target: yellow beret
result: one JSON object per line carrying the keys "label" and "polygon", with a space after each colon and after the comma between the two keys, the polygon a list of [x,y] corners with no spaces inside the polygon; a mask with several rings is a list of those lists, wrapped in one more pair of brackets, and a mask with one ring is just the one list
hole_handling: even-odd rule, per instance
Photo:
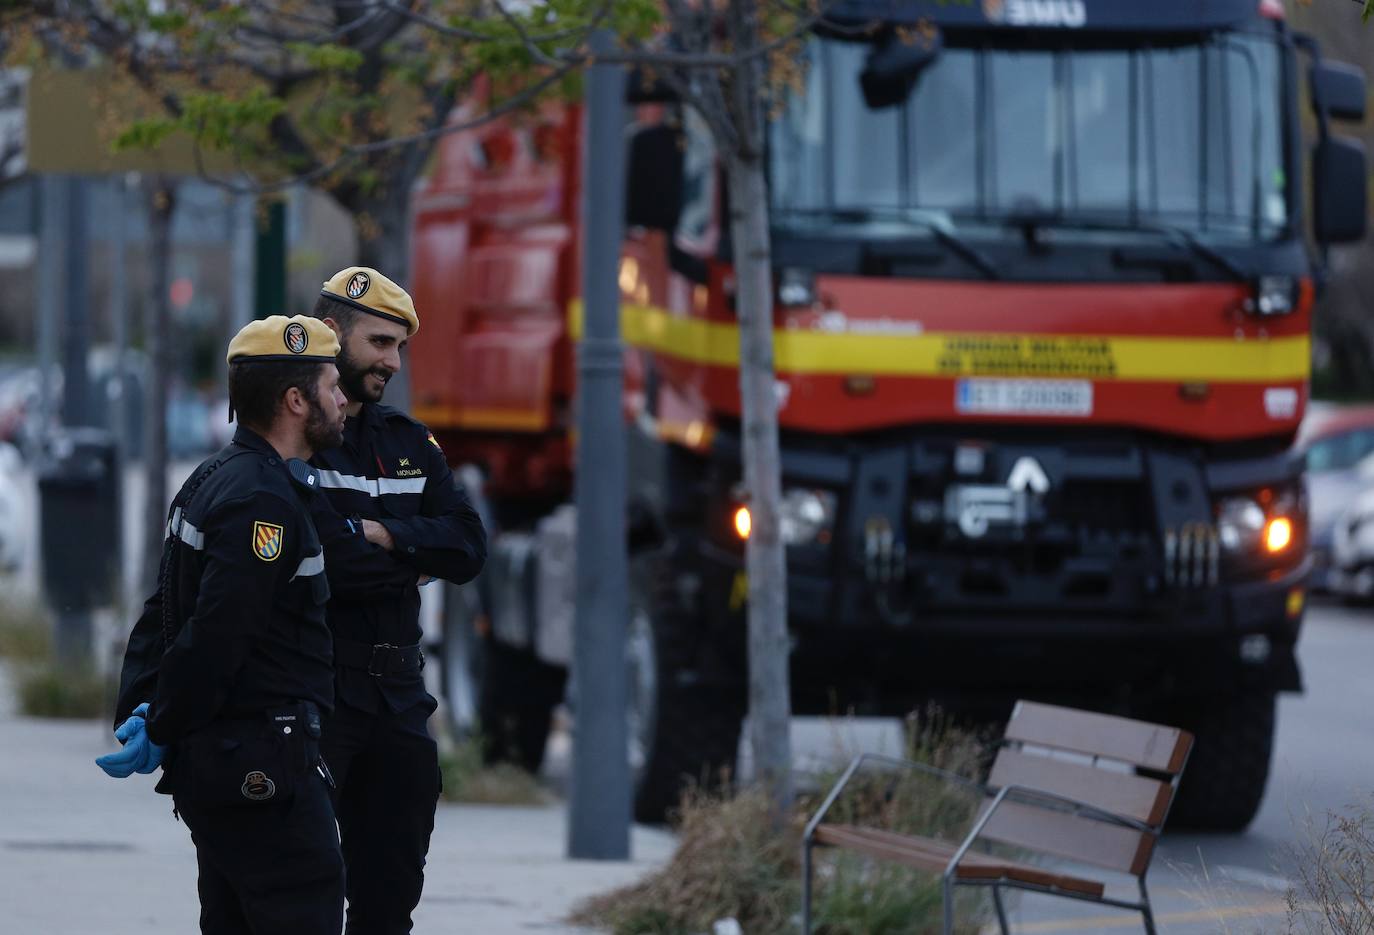
{"label": "yellow beret", "polygon": [[277,315],[251,322],[240,330],[230,342],[226,359],[229,363],[241,359],[333,362],[340,348],[337,338],[332,329],[321,320],[301,315],[289,317]]}
{"label": "yellow beret", "polygon": [[344,269],[323,284],[321,294],[337,300],[366,313],[406,326],[408,337],[418,333],[418,318],[411,296],[393,281],[372,268],[354,266]]}

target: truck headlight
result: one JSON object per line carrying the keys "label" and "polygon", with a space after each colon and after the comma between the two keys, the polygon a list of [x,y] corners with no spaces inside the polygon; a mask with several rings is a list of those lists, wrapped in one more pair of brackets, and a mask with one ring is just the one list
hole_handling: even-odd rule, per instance
{"label": "truck headlight", "polygon": [[805,545],[813,543],[829,543],[835,511],[835,496],[827,491],[804,489],[790,489],[783,492],[780,513],[780,535],[784,545]]}
{"label": "truck headlight", "polygon": [[[1274,557],[1289,550],[1299,536],[1296,521],[1297,504],[1291,495],[1283,495],[1271,501],[1266,490],[1259,500],[1244,496],[1227,498],[1219,503],[1217,509],[1217,533],[1222,546],[1229,552],[1260,553]],[[1267,511],[1261,500],[1270,504]]]}
{"label": "truck headlight", "polygon": [[1299,301],[1299,282],[1291,276],[1259,276],[1255,282],[1253,296],[1247,303],[1247,308],[1254,314],[1265,317],[1290,314],[1297,308]]}
{"label": "truck headlight", "polygon": [[1256,550],[1263,536],[1267,520],[1263,507],[1254,499],[1247,497],[1235,497],[1222,500],[1217,509],[1217,529],[1220,542],[1228,552],[1248,552]]}

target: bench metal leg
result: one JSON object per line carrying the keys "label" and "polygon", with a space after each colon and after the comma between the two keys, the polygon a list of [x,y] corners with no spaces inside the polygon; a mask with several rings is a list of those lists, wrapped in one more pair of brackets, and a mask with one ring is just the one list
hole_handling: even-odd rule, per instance
{"label": "bench metal leg", "polygon": [[954,910],[953,877],[947,873],[943,878],[943,935],[954,935]]}
{"label": "bench metal leg", "polygon": [[811,935],[812,863],[812,841],[804,840],[802,857],[803,869],[802,892],[802,912],[801,929],[802,935]]}
{"label": "bench metal leg", "polygon": [[1141,911],[1143,916],[1144,926],[1147,935],[1156,935],[1156,930],[1150,901],[1144,878],[1139,878],[1139,885],[1142,907]]}
{"label": "bench metal leg", "polygon": [[1001,889],[998,885],[992,885],[992,891],[993,899],[1002,935],[1009,935],[1009,926],[1003,901]]}

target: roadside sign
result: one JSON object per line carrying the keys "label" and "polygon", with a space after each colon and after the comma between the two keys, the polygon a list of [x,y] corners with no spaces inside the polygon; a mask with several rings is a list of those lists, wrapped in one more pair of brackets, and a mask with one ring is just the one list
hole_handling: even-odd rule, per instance
{"label": "roadside sign", "polygon": [[[27,104],[28,170],[41,173],[98,174],[135,171],[176,175],[200,174],[193,141],[185,133],[175,133],[153,150],[140,149],[115,152],[112,145],[119,132],[137,119],[161,115],[158,104],[128,77],[107,66],[79,70],[47,68],[35,69],[28,83]],[[223,153],[207,150],[202,152],[202,164],[206,172],[231,175],[235,170],[231,159]]]}

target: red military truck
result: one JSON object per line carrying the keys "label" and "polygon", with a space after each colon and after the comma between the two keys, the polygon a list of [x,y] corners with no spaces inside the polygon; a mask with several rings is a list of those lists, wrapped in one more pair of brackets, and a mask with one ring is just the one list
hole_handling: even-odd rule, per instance
{"label": "red military truck", "polygon": [[[1307,401],[1313,303],[1323,266],[1309,249],[1364,236],[1365,158],[1359,144],[1331,135],[1328,120],[1363,118],[1363,73],[1320,60],[1314,42],[1289,30],[1275,0],[992,0],[971,4],[845,0],[806,43],[801,77],[780,106],[769,139],[777,372],[795,712],[901,714],[927,700],[996,716],[1016,697],[1064,701],[1179,723],[1199,736],[1175,815],[1190,823],[1239,829],[1254,816],[1266,783],[1278,692],[1301,690],[1295,650],[1306,599],[1306,505],[1301,465],[1290,449]],[[477,466],[493,534],[491,562],[479,588],[450,604],[445,673],[455,711],[477,710],[491,748],[537,767],[571,656],[574,349],[579,335],[579,108],[559,106],[448,137],[415,204],[414,286],[427,326],[413,353],[413,404],[454,463]],[[640,818],[660,818],[688,779],[734,765],[745,696],[743,539],[749,506],[741,478],[738,336],[720,167],[701,119],[672,103],[638,107],[629,139],[627,228],[620,274],[630,448],[632,749]],[[488,673],[477,704],[469,702],[472,632]],[[1315,149],[1301,139],[1304,105],[1315,110]]]}

